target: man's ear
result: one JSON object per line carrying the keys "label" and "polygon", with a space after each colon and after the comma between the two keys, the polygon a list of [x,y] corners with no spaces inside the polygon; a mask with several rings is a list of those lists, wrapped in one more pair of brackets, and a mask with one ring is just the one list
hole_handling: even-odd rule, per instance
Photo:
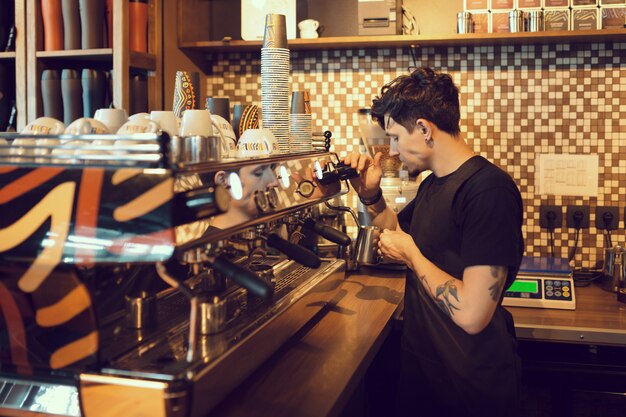
{"label": "man's ear", "polygon": [[221,171],[216,172],[214,179],[215,184],[218,185],[227,186],[227,176],[225,171],[221,170]]}
{"label": "man's ear", "polygon": [[430,129],[426,125],[421,119],[417,119],[419,120],[416,123],[417,127],[421,133],[425,136],[429,136]]}

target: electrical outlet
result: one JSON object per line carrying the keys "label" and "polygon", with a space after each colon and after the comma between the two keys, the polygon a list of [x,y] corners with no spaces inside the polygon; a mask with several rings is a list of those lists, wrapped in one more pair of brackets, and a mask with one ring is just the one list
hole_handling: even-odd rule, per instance
{"label": "electrical outlet", "polygon": [[577,224],[579,228],[590,228],[590,210],[588,206],[567,206],[566,220],[566,224],[568,228],[577,228]]}
{"label": "electrical outlet", "polygon": [[540,205],[540,228],[552,229],[562,227],[563,219],[562,207],[558,206],[546,205]]}
{"label": "electrical outlet", "polygon": [[595,225],[597,229],[603,229],[614,230],[618,229],[619,223],[619,207],[597,206],[596,211]]}

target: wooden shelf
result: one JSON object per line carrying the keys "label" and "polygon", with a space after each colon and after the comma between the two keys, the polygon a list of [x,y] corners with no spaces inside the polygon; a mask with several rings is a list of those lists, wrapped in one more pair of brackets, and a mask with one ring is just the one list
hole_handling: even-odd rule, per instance
{"label": "wooden shelf", "polygon": [[65,59],[69,58],[85,60],[91,60],[104,61],[112,57],[112,48],[101,48],[97,49],[66,50],[50,51],[36,51],[36,57],[46,59]]}
{"label": "wooden shelf", "polygon": [[14,52],[0,52],[0,60],[12,60],[16,58],[16,53]]}
{"label": "wooden shelf", "polygon": [[[384,48],[401,47],[413,45],[417,47],[442,46],[484,46],[530,44],[579,43],[617,41],[626,41],[626,29],[615,29],[613,30],[565,31],[543,32],[473,34],[456,34],[432,36],[412,35],[366,36],[334,37],[310,39],[297,39],[289,40],[289,50],[323,50],[371,48]],[[180,42],[179,49],[202,51],[208,53],[257,51],[261,49],[262,41],[225,40],[218,41]]]}
{"label": "wooden shelf", "polygon": [[[37,51],[36,56],[38,59],[49,60],[70,61],[75,62],[88,62],[111,63],[113,58],[113,48],[101,48],[99,49],[71,50],[49,51]],[[150,70],[154,71],[156,68],[156,58],[153,54],[134,52],[130,52],[130,67],[136,69]]]}
{"label": "wooden shelf", "polygon": [[152,71],[155,71],[157,66],[156,57],[154,54],[152,54],[130,51],[130,67],[134,69],[140,69]]}

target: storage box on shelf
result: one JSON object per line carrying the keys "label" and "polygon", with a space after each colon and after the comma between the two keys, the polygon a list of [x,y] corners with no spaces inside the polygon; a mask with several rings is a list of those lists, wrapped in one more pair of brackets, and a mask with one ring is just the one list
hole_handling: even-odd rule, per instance
{"label": "storage box on shelf", "polygon": [[[570,30],[570,0],[518,0],[513,2],[516,8],[535,9],[543,4],[546,8],[546,31],[541,32],[456,34],[454,25],[450,27],[450,34],[438,34],[367,36],[325,36],[323,32],[319,38],[311,39],[289,39],[289,50],[319,50],[404,47],[410,45],[427,47],[436,46],[473,46],[567,43],[583,43],[613,41],[623,41],[626,37],[626,29],[622,28],[574,32]],[[238,40],[233,31],[225,32],[233,26],[228,26],[225,21],[214,22],[225,15],[217,6],[198,0],[178,0],[177,7],[178,17],[176,23],[177,46],[196,63],[199,69],[206,70],[207,65],[198,64],[198,59],[202,60],[211,59],[211,54],[261,51],[261,41],[250,41]],[[477,10],[488,10],[493,2],[486,0],[463,0],[463,9],[472,9],[472,15]],[[561,19],[560,24],[548,24],[548,20],[554,20],[554,13]],[[233,13],[240,11],[239,1],[232,3]],[[497,4],[504,5],[511,4],[504,1],[498,0]],[[557,8],[565,6],[566,15]],[[488,18],[485,25],[488,29]]]}

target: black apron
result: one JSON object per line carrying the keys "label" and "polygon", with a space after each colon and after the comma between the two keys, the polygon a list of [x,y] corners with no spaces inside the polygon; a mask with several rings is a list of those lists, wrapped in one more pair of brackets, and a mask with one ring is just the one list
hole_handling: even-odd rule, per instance
{"label": "black apron", "polygon": [[[463,416],[502,416],[516,415],[520,391],[520,366],[511,314],[499,305],[487,327],[478,335],[469,335],[441,310],[422,286],[413,271],[409,270],[407,276],[402,345],[402,364],[398,399],[399,415],[408,416],[444,415]],[[472,157],[442,183],[436,181],[430,184],[433,189],[418,193],[409,232],[424,255],[440,269],[461,280],[465,267],[460,256],[459,225],[455,224],[452,210],[454,199],[460,187],[489,162],[481,157]]]}

